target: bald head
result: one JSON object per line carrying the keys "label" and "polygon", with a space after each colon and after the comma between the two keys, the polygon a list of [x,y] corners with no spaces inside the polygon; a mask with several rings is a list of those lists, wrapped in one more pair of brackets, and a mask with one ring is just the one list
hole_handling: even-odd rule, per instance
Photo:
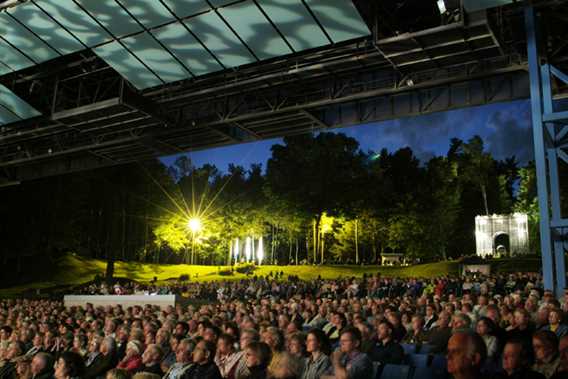
{"label": "bald head", "polygon": [[465,332],[458,332],[453,334],[448,343],[447,364],[448,372],[457,378],[474,373],[479,372],[480,369],[487,355],[486,345],[481,337],[477,334]]}

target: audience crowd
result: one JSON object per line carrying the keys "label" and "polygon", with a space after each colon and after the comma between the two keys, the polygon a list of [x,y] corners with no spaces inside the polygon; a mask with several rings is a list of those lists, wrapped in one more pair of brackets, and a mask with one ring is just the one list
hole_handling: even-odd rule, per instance
{"label": "audience crowd", "polygon": [[62,301],[22,299],[0,300],[0,379],[128,378],[253,379],[314,379],[318,378],[385,379],[407,367],[407,377],[419,378],[428,373],[429,378],[559,379],[568,377],[568,293],[558,301],[551,292],[543,290],[541,276],[529,273],[486,276],[471,273],[462,278],[408,279],[373,276],[347,279],[302,281],[295,277],[284,278],[280,275],[231,282],[187,283],[165,286],[128,284],[121,286],[88,285],[77,292],[92,294],[138,294],[175,293],[203,300],[205,305],[170,306],[162,309],[152,306],[65,307]]}

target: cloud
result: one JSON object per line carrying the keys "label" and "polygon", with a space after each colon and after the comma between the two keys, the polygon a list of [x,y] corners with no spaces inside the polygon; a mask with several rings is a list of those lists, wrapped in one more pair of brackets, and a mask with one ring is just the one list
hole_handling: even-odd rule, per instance
{"label": "cloud", "polygon": [[487,121],[487,129],[488,135],[484,138],[488,150],[497,159],[504,159],[513,156],[515,156],[522,166],[534,158],[533,138],[531,124],[531,117],[528,105],[525,102],[524,106],[513,106],[498,111],[491,114]]}

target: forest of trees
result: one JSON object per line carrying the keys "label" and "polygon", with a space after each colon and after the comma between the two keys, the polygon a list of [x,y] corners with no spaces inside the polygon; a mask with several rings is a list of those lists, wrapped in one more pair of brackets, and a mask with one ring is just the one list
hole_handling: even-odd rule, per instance
{"label": "forest of trees", "polygon": [[[479,136],[467,141],[452,139],[446,156],[432,158],[427,162],[420,162],[409,147],[394,151],[362,152],[356,140],[339,133],[319,133],[284,138],[283,143],[274,145],[266,167],[255,165],[248,168],[231,165],[225,173],[210,165],[195,167],[187,155],[180,156],[171,167],[166,167],[158,160],[48,178],[1,189],[0,218],[1,255],[5,258],[38,254],[54,256],[68,251],[99,258],[169,263],[188,262],[219,265],[228,263],[231,242],[236,238],[264,237],[266,261],[282,264],[304,263],[376,263],[383,252],[400,252],[412,259],[427,261],[473,254],[475,250],[474,219],[476,215],[520,211],[529,213],[530,225],[531,251],[538,251],[538,213],[534,167],[520,167],[514,157],[501,161],[487,153]],[[188,231],[187,220],[195,215],[201,218],[204,226],[197,236]]]}

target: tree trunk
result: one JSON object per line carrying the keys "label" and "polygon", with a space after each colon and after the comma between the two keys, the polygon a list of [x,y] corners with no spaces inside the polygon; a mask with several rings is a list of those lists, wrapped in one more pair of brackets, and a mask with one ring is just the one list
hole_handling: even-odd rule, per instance
{"label": "tree trunk", "polygon": [[355,219],[355,260],[356,264],[359,264],[359,257],[358,238],[358,219]]}
{"label": "tree trunk", "polygon": [[295,252],[295,257],[296,265],[299,265],[298,257],[299,247],[299,242],[297,237],[295,240],[296,243],[294,244],[296,245]]}
{"label": "tree trunk", "polygon": [[483,184],[481,184],[481,188],[484,204],[486,215],[489,216],[489,212],[487,198],[486,186]]}
{"label": "tree trunk", "polygon": [[318,244],[318,234],[317,229],[318,231],[319,218],[315,218],[313,222],[313,264],[316,264],[317,260]]}

